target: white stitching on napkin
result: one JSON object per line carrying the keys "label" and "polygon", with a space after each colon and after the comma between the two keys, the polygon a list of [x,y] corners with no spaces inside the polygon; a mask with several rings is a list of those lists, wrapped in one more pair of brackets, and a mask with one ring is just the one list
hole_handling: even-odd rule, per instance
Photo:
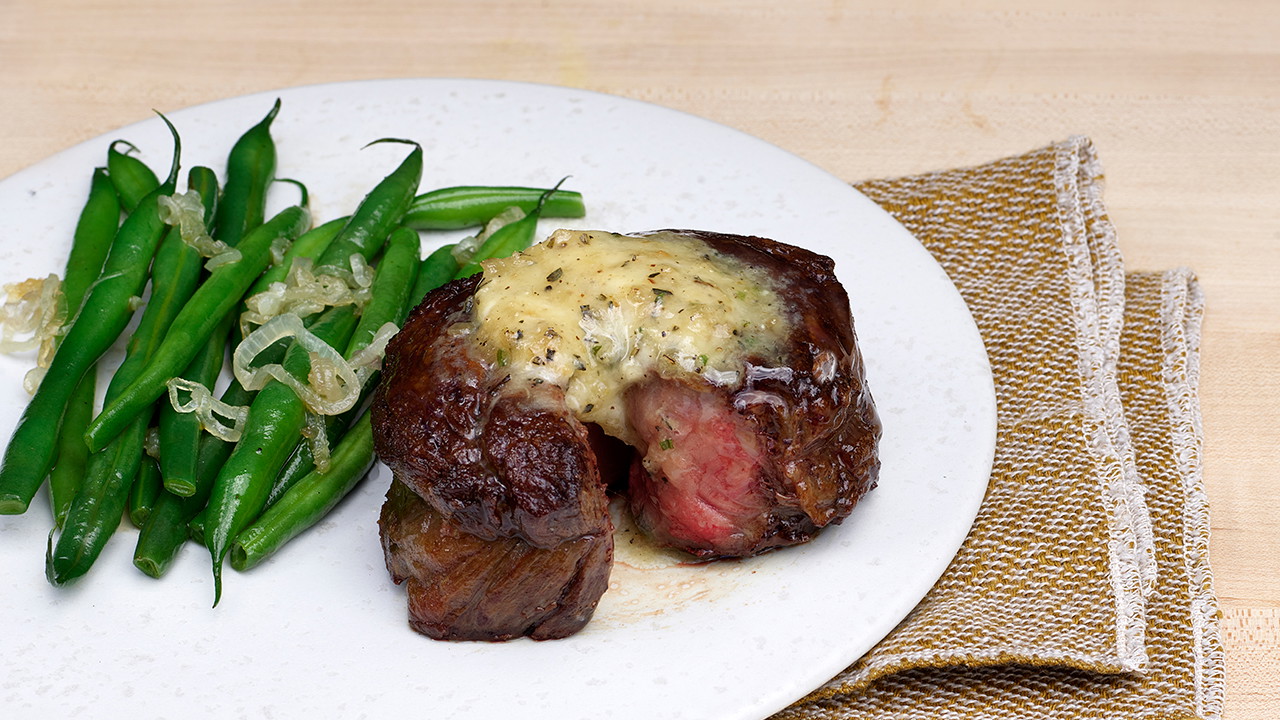
{"label": "white stitching on napkin", "polygon": [[1099,477],[1110,511],[1111,579],[1117,606],[1117,651],[1124,669],[1138,671],[1147,663],[1145,647],[1145,596],[1155,582],[1154,541],[1141,479],[1138,475],[1116,377],[1124,303],[1124,280],[1122,260],[1115,241],[1114,229],[1102,209],[1102,173],[1092,145],[1088,138],[1076,136],[1060,146],[1055,165],[1059,220],[1065,231],[1074,314],[1077,325],[1087,433],[1092,450],[1100,456],[1119,459],[1118,471]]}
{"label": "white stitching on napkin", "polygon": [[1184,561],[1190,587],[1193,652],[1195,656],[1194,692],[1197,712],[1206,717],[1219,717],[1222,711],[1224,688],[1222,673],[1224,661],[1216,618],[1219,610],[1209,565],[1209,522],[1207,497],[1203,485],[1201,418],[1198,401],[1200,336],[1204,304],[1203,292],[1190,269],[1182,268],[1165,273],[1161,312],[1164,322],[1162,342],[1164,354],[1163,378],[1172,426],[1172,437],[1179,474],[1184,480],[1186,493],[1183,522],[1185,554]]}

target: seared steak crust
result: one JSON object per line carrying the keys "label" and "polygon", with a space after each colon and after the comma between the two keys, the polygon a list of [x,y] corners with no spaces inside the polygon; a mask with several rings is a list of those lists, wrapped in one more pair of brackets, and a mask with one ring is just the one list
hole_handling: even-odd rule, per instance
{"label": "seared steak crust", "polygon": [[532,388],[510,388],[501,370],[479,360],[466,336],[450,332],[455,324],[470,320],[469,298],[478,281],[469,279],[451,284],[428,297],[388,346],[384,376],[373,409],[379,455],[401,480],[467,531],[482,538],[519,537],[537,547],[551,548],[561,542],[603,530],[610,523],[606,500],[586,428],[565,409],[561,389],[548,385]]}
{"label": "seared steak crust", "polygon": [[506,640],[526,635],[537,640],[567,637],[585,626],[608,582],[612,548],[611,535],[585,536],[561,543],[552,549],[537,548],[517,538],[486,540],[462,530],[460,525],[445,518],[404,484],[393,479],[379,522],[384,553],[393,582],[407,586],[410,627],[437,640]]}
{"label": "seared steak crust", "polygon": [[381,383],[372,408],[377,452],[403,487],[389,495],[380,523],[389,571],[397,583],[409,579],[411,625],[430,636],[452,639],[499,639],[526,634],[539,639],[567,636],[585,624],[606,586],[612,555],[612,526],[606,494],[587,429],[564,408],[562,393],[554,387],[510,389],[503,374],[477,358],[465,335],[454,333],[455,324],[470,320],[469,302],[478,278],[451,283],[428,296],[389,344]]}

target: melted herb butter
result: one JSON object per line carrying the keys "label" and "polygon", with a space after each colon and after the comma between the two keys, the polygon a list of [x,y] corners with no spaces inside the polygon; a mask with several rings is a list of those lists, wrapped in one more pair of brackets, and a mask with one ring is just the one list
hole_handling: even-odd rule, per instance
{"label": "melted herb butter", "polygon": [[513,381],[534,384],[549,382],[564,388],[569,407],[580,419],[599,423],[606,432],[626,440],[632,438],[624,416],[620,393],[652,371],[665,376],[696,372],[716,385],[733,386],[741,380],[749,354],[775,360],[789,331],[788,318],[766,272],[714,251],[703,241],[670,233],[635,237],[596,231],[559,230],[545,241],[515,256],[483,262],[485,279],[474,296],[474,333],[482,351],[490,361],[509,370]]}

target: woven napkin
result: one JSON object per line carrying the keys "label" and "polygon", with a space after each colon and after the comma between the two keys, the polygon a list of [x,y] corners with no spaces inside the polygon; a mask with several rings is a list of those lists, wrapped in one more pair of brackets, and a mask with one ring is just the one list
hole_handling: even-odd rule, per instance
{"label": "woven napkin", "polygon": [[988,165],[858,185],[860,190],[896,217],[933,253],[967,302],[986,344],[995,380],[998,412],[997,447],[986,499],[963,547],[931,592],[889,636],[839,676],[775,717],[779,720],[869,718],[1217,718],[1222,710],[1223,662],[1207,553],[1209,525],[1200,469],[1201,438],[1197,394],[1199,333],[1204,300],[1190,271],[1126,274],[1102,200],[1102,175],[1093,147],[1086,138],[1075,139]]}

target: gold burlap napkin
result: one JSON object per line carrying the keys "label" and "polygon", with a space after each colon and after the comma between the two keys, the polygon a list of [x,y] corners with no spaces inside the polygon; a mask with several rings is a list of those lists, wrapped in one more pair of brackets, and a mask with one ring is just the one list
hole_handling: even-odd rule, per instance
{"label": "gold burlap napkin", "polygon": [[1200,471],[1201,440],[1197,394],[1199,334],[1203,303],[1198,284],[1188,270],[1126,275],[1101,195],[1102,174],[1092,146],[1084,137],[988,165],[858,185],[859,189],[895,216],[935,255],[967,302],[985,341],[995,379],[998,413],[997,449],[987,496],[966,542],[929,595],[889,636],[839,676],[777,716],[778,720],[868,718],[1216,718],[1221,714],[1223,679],[1216,604],[1207,560],[1208,518]]}

